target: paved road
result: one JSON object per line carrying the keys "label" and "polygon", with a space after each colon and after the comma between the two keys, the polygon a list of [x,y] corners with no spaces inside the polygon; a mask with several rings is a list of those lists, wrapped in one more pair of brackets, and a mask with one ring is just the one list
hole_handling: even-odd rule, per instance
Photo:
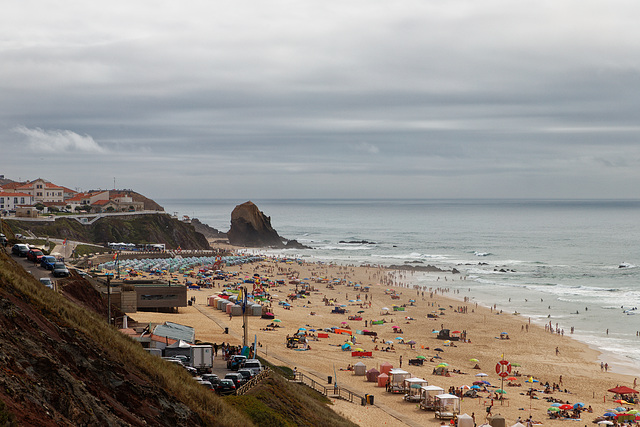
{"label": "paved road", "polygon": [[38,280],[45,277],[49,278],[55,283],[57,278],[53,277],[51,271],[47,270],[39,265],[40,264],[35,264],[27,259],[26,257],[19,257],[11,253],[11,246],[7,246],[6,249],[7,254],[11,257],[29,273],[34,276]]}

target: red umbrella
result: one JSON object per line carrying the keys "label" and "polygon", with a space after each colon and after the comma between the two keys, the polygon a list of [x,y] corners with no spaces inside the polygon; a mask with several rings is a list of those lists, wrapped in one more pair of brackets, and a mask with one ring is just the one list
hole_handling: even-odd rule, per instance
{"label": "red umbrella", "polygon": [[559,409],[564,410],[568,410],[573,409],[573,406],[569,404],[564,404],[560,406]]}
{"label": "red umbrella", "polygon": [[511,377],[507,378],[507,381],[517,381],[517,378],[515,377]]}

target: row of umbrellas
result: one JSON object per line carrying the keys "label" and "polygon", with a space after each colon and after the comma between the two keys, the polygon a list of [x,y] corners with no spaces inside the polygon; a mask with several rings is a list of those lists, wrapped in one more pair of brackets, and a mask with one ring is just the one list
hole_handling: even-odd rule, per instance
{"label": "row of umbrellas", "polygon": [[[172,258],[152,259],[148,258],[142,259],[123,259],[118,261],[120,267],[125,269],[130,268],[138,271],[151,272],[163,271],[172,272],[183,272],[197,266],[208,265],[212,265],[219,259],[216,257],[186,257],[182,258]],[[259,261],[262,257],[250,256],[225,256],[220,259],[223,264],[230,265],[235,265]],[[108,269],[112,270],[116,268],[116,261],[109,261],[98,266],[99,269]]]}

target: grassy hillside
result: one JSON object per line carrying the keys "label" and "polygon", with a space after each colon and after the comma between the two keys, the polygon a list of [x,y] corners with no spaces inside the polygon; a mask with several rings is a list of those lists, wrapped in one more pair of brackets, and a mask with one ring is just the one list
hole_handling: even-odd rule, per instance
{"label": "grassy hillside", "polygon": [[105,323],[105,309],[92,287],[76,273],[58,282],[59,286],[70,299],[44,287],[0,249],[0,385],[0,425],[74,426],[79,425],[192,426],[309,426],[316,425],[353,426],[328,408],[330,401],[306,387],[290,383],[276,375],[255,388],[248,395],[220,397],[198,385],[184,370],[147,353],[138,344]]}

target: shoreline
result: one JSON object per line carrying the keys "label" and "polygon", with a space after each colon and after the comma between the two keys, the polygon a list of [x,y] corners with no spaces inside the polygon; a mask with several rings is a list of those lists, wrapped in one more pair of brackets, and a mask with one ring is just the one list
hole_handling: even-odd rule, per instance
{"label": "shoreline", "polygon": [[[612,405],[606,390],[619,384],[632,385],[634,377],[623,373],[599,371],[599,351],[569,336],[562,337],[544,331],[543,327],[531,323],[524,332],[526,318],[505,313],[499,315],[473,301],[465,301],[462,293],[425,292],[425,299],[408,283],[394,287],[390,281],[410,278],[393,271],[371,266],[361,267],[312,263],[285,264],[270,258],[258,264],[231,267],[226,270],[249,276],[258,273],[275,277],[289,277],[294,273],[300,277],[328,276],[344,278],[347,283],[328,290],[323,284],[312,283],[315,289],[308,298],[291,300],[291,310],[282,309],[274,298],[273,311],[282,322],[283,328],[273,331],[261,331],[268,321],[251,317],[249,325],[251,335],[256,334],[261,345],[259,352],[295,362],[295,367],[302,372],[319,372],[323,376],[333,376],[344,385],[360,394],[373,393],[376,398],[376,407],[363,407],[349,403],[335,402],[338,410],[360,425],[372,425],[389,416],[377,407],[386,407],[403,414],[411,420],[437,425],[432,413],[422,411],[403,401],[401,396],[389,394],[347,371],[336,370],[359,361],[365,362],[368,370],[386,361],[398,367],[400,355],[405,359],[402,368],[443,388],[471,385],[475,374],[469,359],[478,357],[481,366],[489,376],[492,383],[497,381],[493,366],[503,353],[507,359],[522,364],[522,375],[531,375],[543,381],[557,382],[560,375],[564,376],[564,385],[571,393],[553,393],[564,400],[579,400],[594,407],[594,414],[587,414],[582,418],[590,420]],[[300,327],[324,328],[346,322],[355,330],[365,328],[364,320],[387,319],[387,324],[367,327],[377,332],[380,338],[397,344],[396,335],[388,325],[399,325],[404,331],[403,337],[418,342],[414,348],[398,343],[395,352],[376,351],[368,336],[357,335],[357,345],[368,351],[374,351],[371,359],[352,358],[350,353],[341,351],[338,346],[346,341],[341,335],[330,334],[329,338],[311,342],[312,351],[296,352],[284,346],[285,335],[294,333]],[[222,334],[219,327],[209,326],[198,309],[205,310],[219,322],[230,327],[232,334],[239,333],[242,322],[206,305],[206,297],[222,290],[215,288],[189,292],[189,296],[195,296],[198,307],[187,307],[177,314],[139,313],[131,315],[139,322],[161,322],[167,320],[195,326],[198,339],[214,342],[238,339]],[[547,423],[546,402],[525,398],[519,394],[527,388],[506,386],[508,406],[498,406],[495,410],[514,421],[519,415],[526,419],[529,411],[521,408],[530,408],[535,419]],[[356,308],[347,298],[358,294],[348,282],[371,286],[370,308],[354,310],[363,312],[363,321],[348,321],[345,315],[330,314],[330,307],[320,304],[324,297],[344,302],[350,310]],[[472,343],[460,343],[453,347],[442,347],[446,352],[436,353],[431,349],[444,343],[431,335],[431,330],[442,327],[468,331]],[[467,373],[445,377],[431,375],[435,362],[426,362],[424,367],[407,366],[408,360],[420,354],[427,356],[427,360],[440,354],[452,367]],[[483,417],[485,404],[491,403],[486,399],[463,399],[462,412]],[[385,317],[380,315],[381,307],[407,303],[412,296],[416,305],[408,305],[405,312],[397,312]],[[282,299],[296,288],[288,283],[271,291]],[[440,307],[445,309],[437,319],[425,319],[426,315]],[[435,280],[446,273],[428,273],[433,280],[433,288],[446,284]],[[401,298],[392,300],[384,289],[395,289]],[[509,332],[510,340],[495,339],[502,329]],[[465,313],[454,309],[467,306]],[[559,354],[554,356],[554,347],[559,347]],[[369,414],[374,414],[372,418],[362,418]]]}

